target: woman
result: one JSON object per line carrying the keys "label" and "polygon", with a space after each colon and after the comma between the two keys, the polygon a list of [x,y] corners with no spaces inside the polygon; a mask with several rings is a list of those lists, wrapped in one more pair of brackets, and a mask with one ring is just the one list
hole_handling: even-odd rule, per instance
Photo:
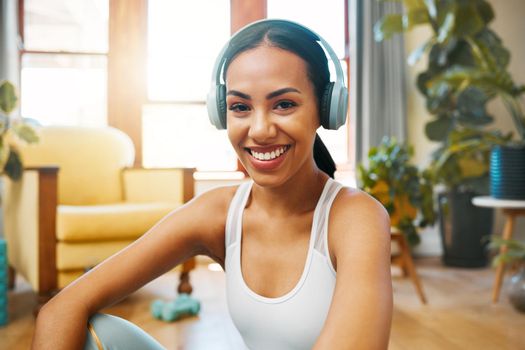
{"label": "woman", "polygon": [[[40,349],[64,349],[81,348],[87,339],[86,349],[108,344],[124,348],[157,349],[161,346],[139,329],[120,319],[96,313],[192,256],[199,254],[210,256],[225,269],[228,304],[231,316],[249,349],[387,349],[392,309],[389,223],[388,214],[379,203],[359,190],[344,187],[333,179],[335,164],[315,131],[320,127],[336,128],[343,123],[346,108],[334,107],[340,82],[330,83],[327,59],[315,33],[295,23],[279,20],[265,20],[246,27],[233,37],[219,56],[214,72],[215,82],[208,103],[211,122],[219,128],[226,127],[232,145],[252,180],[239,186],[220,187],[206,192],[169,214],[137,241],[101,264],[67,287],[43,307],[38,318],[32,347]],[[219,82],[222,71],[226,85]]]}

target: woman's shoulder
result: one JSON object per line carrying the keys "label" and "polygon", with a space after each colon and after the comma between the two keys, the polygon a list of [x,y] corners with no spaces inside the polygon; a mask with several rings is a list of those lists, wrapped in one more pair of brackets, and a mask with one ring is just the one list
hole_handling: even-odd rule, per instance
{"label": "woman's shoulder", "polygon": [[332,204],[332,211],[337,216],[345,216],[352,215],[352,213],[372,212],[375,215],[388,216],[388,213],[383,205],[373,197],[367,193],[357,188],[346,186],[342,186]]}
{"label": "woman's shoulder", "polygon": [[382,230],[390,227],[389,214],[383,205],[373,197],[367,193],[359,189],[351,187],[343,186],[335,198],[331,208],[329,222],[333,230],[331,230],[336,239],[339,237],[343,239],[346,238],[340,236],[363,236],[363,239],[374,239],[374,237],[364,237],[371,229],[375,231]]}

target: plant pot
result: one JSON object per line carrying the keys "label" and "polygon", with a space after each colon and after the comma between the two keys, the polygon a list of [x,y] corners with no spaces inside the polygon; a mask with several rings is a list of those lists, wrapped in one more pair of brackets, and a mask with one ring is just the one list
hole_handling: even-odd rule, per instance
{"label": "plant pot", "polygon": [[484,242],[482,240],[484,236],[489,236],[492,232],[493,220],[493,208],[487,208],[477,207],[472,204],[472,198],[478,194],[470,191],[461,191],[453,189],[448,192],[439,194],[438,199],[440,231],[443,251],[442,261],[446,266],[465,267],[483,267],[487,265],[488,261],[488,251],[487,247],[488,241]]}
{"label": "plant pot", "polygon": [[515,146],[494,146],[491,151],[490,162],[490,193],[492,197],[500,199],[506,199],[521,200],[525,199],[525,145]]}
{"label": "plant pot", "polygon": [[510,286],[508,296],[509,294],[509,300],[516,309],[521,312],[525,312],[525,265],[522,265],[518,273],[513,276],[510,281]]}

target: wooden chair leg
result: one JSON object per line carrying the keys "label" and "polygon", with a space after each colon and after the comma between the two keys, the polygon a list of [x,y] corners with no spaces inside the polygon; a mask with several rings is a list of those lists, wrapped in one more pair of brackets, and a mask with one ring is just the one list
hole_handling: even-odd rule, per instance
{"label": "wooden chair leg", "polygon": [[179,284],[177,290],[179,294],[182,293],[191,294],[193,289],[191,284],[190,281],[190,274],[189,276],[190,271],[194,269],[196,265],[196,259],[197,258],[193,257],[183,263],[182,270],[180,277]]}
{"label": "wooden chair leg", "polygon": [[401,263],[401,267],[404,276],[408,275],[411,279],[416,288],[416,291],[420,299],[423,304],[427,304],[427,300],[420,280],[416,271],[410,251],[410,249],[406,240],[402,233],[395,232],[391,234],[392,240],[395,240],[398,244],[400,251]]}
{"label": "wooden chair leg", "polygon": [[16,272],[14,268],[10,265],[8,265],[8,290],[13,290],[15,287]]}
{"label": "wooden chair leg", "polygon": [[[496,277],[494,284],[492,298],[493,303],[497,303],[498,301],[501,287],[505,270],[505,264],[501,264],[497,266]],[[513,213],[509,211],[510,212],[506,212],[507,219],[506,220],[503,233],[502,238],[506,240],[511,239],[514,226],[514,217]],[[507,251],[507,247],[504,244],[500,249],[500,254],[501,254]]]}

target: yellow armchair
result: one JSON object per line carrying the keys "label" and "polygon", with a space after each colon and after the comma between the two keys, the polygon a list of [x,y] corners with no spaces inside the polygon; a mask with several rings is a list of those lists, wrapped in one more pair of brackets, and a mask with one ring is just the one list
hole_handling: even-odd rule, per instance
{"label": "yellow armchair", "polygon": [[[134,160],[134,147],[129,137],[120,130],[110,127],[90,127],[48,126],[37,129],[40,139],[38,144],[22,145],[18,147],[25,167],[21,180],[14,182],[3,176],[2,208],[4,216],[4,231],[8,244],[8,259],[10,267],[23,276],[38,294],[40,303],[44,303],[57,289],[62,288],[81,275],[85,271],[126,246],[139,237],[169,212],[189,201],[194,195],[193,168],[155,169],[131,168]],[[180,292],[191,292],[188,273],[195,265],[195,260],[191,259],[183,264],[180,283],[178,288]]]}

